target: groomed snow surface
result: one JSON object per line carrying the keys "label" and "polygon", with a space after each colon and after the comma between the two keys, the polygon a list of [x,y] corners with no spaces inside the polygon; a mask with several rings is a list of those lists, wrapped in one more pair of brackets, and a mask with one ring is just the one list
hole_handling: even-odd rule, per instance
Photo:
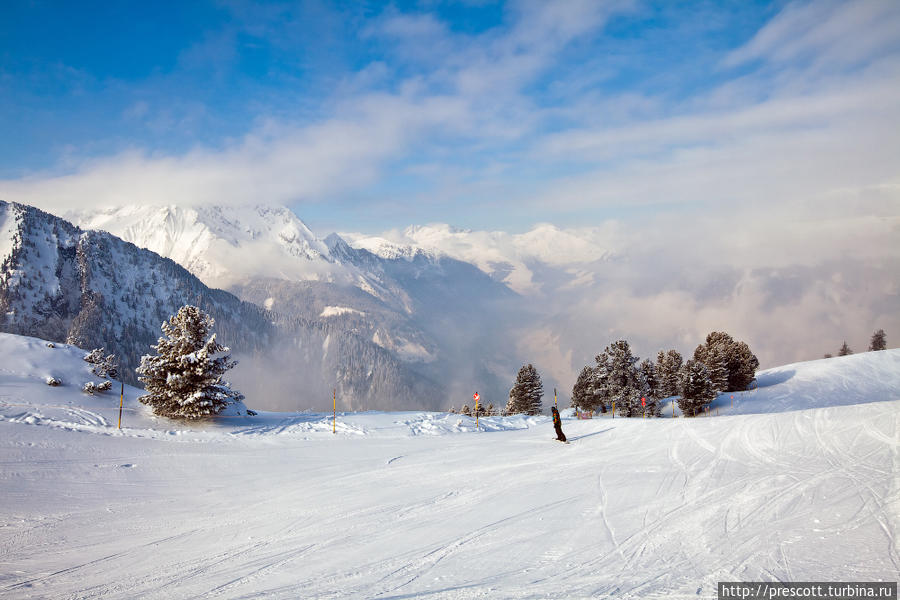
{"label": "groomed snow surface", "polygon": [[[253,417],[233,414],[199,426],[156,419],[135,400],[139,391],[127,387],[123,429],[117,430],[119,389],[90,397],[79,390],[91,377],[80,349],[0,333],[0,598],[582,598],[611,595],[620,598],[714,598],[718,581],[894,581],[900,571],[900,427],[900,349],[797,364],[762,372],[756,392],[718,399],[718,418],[563,420],[571,445],[555,443],[549,417],[483,418],[477,431],[473,419],[440,413],[385,413],[339,414],[333,435],[331,415],[266,413]],[[63,382],[58,388],[45,384],[50,375]]]}

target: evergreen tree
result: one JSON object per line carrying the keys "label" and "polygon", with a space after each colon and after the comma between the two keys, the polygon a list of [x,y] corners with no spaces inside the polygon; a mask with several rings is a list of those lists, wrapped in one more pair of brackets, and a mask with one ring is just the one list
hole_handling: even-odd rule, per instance
{"label": "evergreen tree", "polygon": [[738,342],[725,332],[711,332],[706,339],[706,343],[697,347],[693,359],[704,363],[714,387],[717,391],[741,391],[747,389],[755,377],[759,362],[746,343]]}
{"label": "evergreen tree", "polygon": [[738,342],[732,346],[728,365],[729,365],[728,387],[726,391],[740,391],[748,389],[755,377],[756,370],[759,366],[759,361],[745,342]]}
{"label": "evergreen tree", "polygon": [[595,364],[592,370],[592,375],[590,387],[589,386],[590,405],[594,407],[593,411],[598,407],[603,414],[611,407],[613,398],[610,394],[609,381],[609,370],[610,360],[608,352],[603,352],[595,358]]}
{"label": "evergreen tree", "polygon": [[701,413],[704,407],[711,403],[716,397],[716,393],[706,365],[700,361],[691,359],[684,364],[680,372],[679,381],[680,398],[676,402],[684,415],[690,417]]}
{"label": "evergreen tree", "polygon": [[[607,413],[608,405],[602,395],[605,378],[605,368],[598,366],[594,367],[584,366],[573,388],[571,406],[576,409],[585,412],[589,411]],[[598,362],[602,359],[597,357]]]}
{"label": "evergreen tree", "polygon": [[543,387],[541,379],[533,365],[527,364],[520,369],[513,387],[510,391],[506,412],[510,414],[524,413],[530,415],[536,415],[541,413],[542,409],[541,399],[543,395]]}
{"label": "evergreen tree", "polygon": [[870,343],[869,347],[869,351],[878,351],[887,349],[886,342],[886,335],[883,329],[880,329],[873,333]]}
{"label": "evergreen tree", "polygon": [[230,402],[243,400],[243,395],[229,387],[222,377],[226,371],[237,364],[226,354],[230,349],[217,343],[215,334],[209,335],[214,322],[211,317],[195,306],[185,305],[161,327],[165,336],[160,337],[156,346],[157,355],[143,355],[141,364],[136,370],[148,394],[138,398],[141,402],[152,407],[155,414],[166,417],[195,419],[218,413]]}
{"label": "evergreen tree", "polygon": [[721,392],[726,390],[728,386],[729,372],[724,347],[719,343],[714,342],[712,345],[699,345],[695,350],[693,357],[694,360],[702,363],[706,366],[709,378],[714,389]]}
{"label": "evergreen tree", "polygon": [[657,358],[656,368],[656,372],[658,383],[657,393],[659,398],[667,398],[678,394],[678,383],[679,373],[683,363],[683,358],[676,350],[672,349],[667,352],[659,351]]}
{"label": "evergreen tree", "polygon": [[633,355],[627,340],[619,340],[609,346],[597,357],[598,367],[605,373],[600,393],[601,397],[615,402],[616,408],[620,415],[628,417],[644,415],[644,408],[641,404],[641,398],[648,396],[648,388],[640,370],[636,365],[638,358]]}
{"label": "evergreen tree", "polygon": [[663,407],[663,403],[657,398],[649,394],[645,397],[647,406],[643,407],[643,413],[648,417],[659,417],[662,415]]}
{"label": "evergreen tree", "polygon": [[118,377],[118,366],[116,356],[113,354],[106,355],[104,348],[96,348],[84,356],[82,359],[92,365],[91,372],[100,377],[115,379]]}
{"label": "evergreen tree", "polygon": [[846,341],[844,341],[840,349],[839,348],[838,356],[845,356],[853,354],[852,350],[851,350]]}
{"label": "evergreen tree", "polygon": [[584,366],[572,390],[572,396],[571,403],[574,408],[581,411],[589,411],[594,410],[593,405],[593,392],[592,388],[593,370],[588,366]]}
{"label": "evergreen tree", "polygon": [[660,391],[660,383],[655,364],[649,359],[645,359],[638,365],[647,387],[649,396],[655,398],[666,397],[659,395]]}
{"label": "evergreen tree", "polygon": [[464,404],[460,410],[460,414],[468,416],[473,416],[472,411],[468,404]]}

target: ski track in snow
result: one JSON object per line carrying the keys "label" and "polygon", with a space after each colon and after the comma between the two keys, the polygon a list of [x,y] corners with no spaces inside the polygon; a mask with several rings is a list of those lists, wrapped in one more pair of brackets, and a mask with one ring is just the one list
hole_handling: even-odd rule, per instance
{"label": "ski track in snow", "polygon": [[[870,404],[862,415],[851,407],[716,419],[564,421],[565,430],[583,438],[570,446],[551,444],[546,427],[516,431],[431,437],[385,438],[315,432],[308,442],[273,434],[289,423],[275,424],[269,435],[242,435],[214,445],[173,444],[164,438],[107,436],[7,420],[0,424],[7,440],[42,440],[41,456],[2,462],[6,503],[0,535],[0,597],[261,597],[369,598],[586,597],[609,594],[629,598],[671,594],[714,597],[716,581],[766,579],[794,581],[823,577],[837,568],[859,580],[886,578],[897,572],[898,402]],[[31,509],[24,498],[49,479],[68,501],[43,498]],[[84,443],[100,456],[72,456],[72,449]],[[92,410],[72,416],[96,423]],[[96,469],[136,463],[139,469]],[[841,556],[849,547],[863,556]],[[43,431],[47,436],[20,435]]]}

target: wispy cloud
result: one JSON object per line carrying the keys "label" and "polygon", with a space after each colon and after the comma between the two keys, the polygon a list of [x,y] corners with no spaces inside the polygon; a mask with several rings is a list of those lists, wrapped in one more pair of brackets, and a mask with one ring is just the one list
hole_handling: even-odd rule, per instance
{"label": "wispy cloud", "polygon": [[874,53],[900,50],[896,27],[900,19],[900,4],[878,0],[863,0],[856,2],[823,1],[819,2],[796,2],[789,5],[775,18],[764,27],[746,44],[727,55],[721,63],[727,67],[734,67],[755,60],[782,65],[797,61],[814,66],[845,67],[871,58]]}

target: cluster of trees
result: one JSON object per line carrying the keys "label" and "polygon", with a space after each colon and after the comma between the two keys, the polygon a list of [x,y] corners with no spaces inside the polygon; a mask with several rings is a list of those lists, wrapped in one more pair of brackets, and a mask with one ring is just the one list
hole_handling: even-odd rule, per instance
{"label": "cluster of trees", "polygon": [[87,381],[82,388],[82,392],[92,395],[102,392],[109,391],[112,387],[112,382],[109,380],[118,378],[118,362],[117,357],[113,354],[107,354],[103,348],[96,348],[83,357],[83,360],[91,365],[91,373],[105,380],[100,382]]}
{"label": "cluster of trees", "polygon": [[[605,413],[614,407],[618,415],[626,417],[661,416],[664,399],[679,395],[677,403],[685,416],[698,415],[719,393],[746,390],[754,379],[759,362],[746,343],[734,339],[725,332],[711,332],[686,362],[677,350],[659,351],[656,361],[635,357],[627,340],[614,341],[595,357],[595,365],[584,366],[572,390],[572,406],[578,410]],[[532,363],[521,368],[511,389],[506,407],[501,414],[521,414],[536,415],[542,412],[543,383]],[[496,414],[491,404],[485,409],[479,405],[478,416]],[[472,416],[476,415],[466,404],[460,413]]]}
{"label": "cluster of trees", "polygon": [[[886,335],[883,329],[879,329],[872,334],[868,351],[878,351],[887,349],[886,339]],[[845,356],[853,354],[853,352],[845,340],[844,340],[838,352],[837,356]],[[824,355],[824,358],[832,358],[832,354],[829,353]]]}
{"label": "cluster of trees", "polygon": [[625,340],[616,341],[595,357],[595,364],[583,368],[572,390],[572,405],[579,410],[605,413],[614,406],[621,417],[659,416],[662,410],[662,399],[678,395],[678,406],[687,417],[699,414],[719,393],[746,390],[755,377],[759,362],[746,343],[734,340],[728,333],[712,332],[706,338],[706,342],[695,349],[693,357],[687,361],[675,350],[659,351],[656,362],[649,359],[641,360],[632,353],[629,343]]}

